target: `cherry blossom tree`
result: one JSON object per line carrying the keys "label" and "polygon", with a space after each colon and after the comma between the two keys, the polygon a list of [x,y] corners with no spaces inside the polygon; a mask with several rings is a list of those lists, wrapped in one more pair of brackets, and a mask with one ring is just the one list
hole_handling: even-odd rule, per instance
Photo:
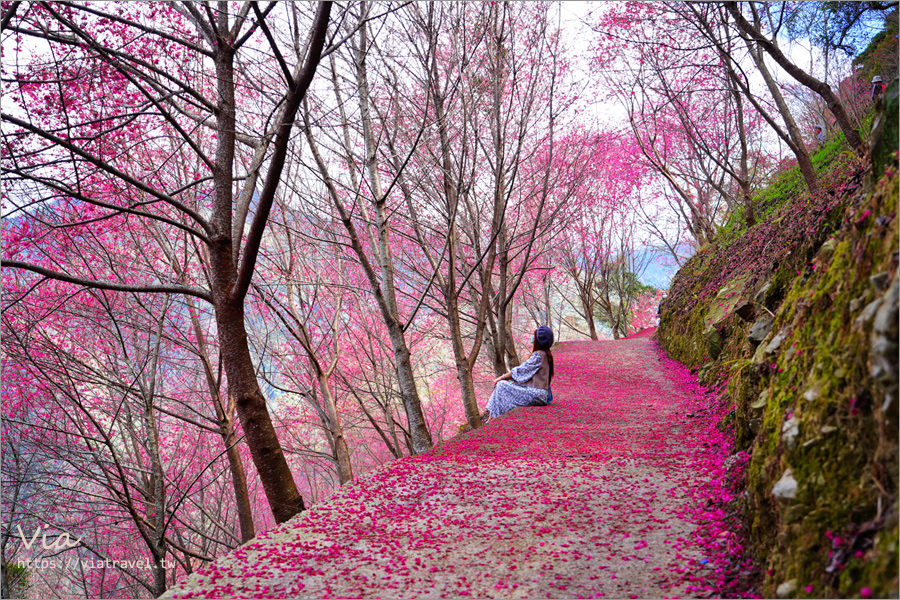
{"label": "cherry blossom tree", "polygon": [[[340,107],[340,129],[343,133],[332,153],[338,160],[336,165],[329,165],[330,157],[313,137],[310,110],[304,113],[308,146],[331,203],[345,229],[349,244],[365,275],[390,337],[394,355],[395,367],[414,451],[420,453],[430,448],[433,442],[425,421],[412,367],[410,352],[405,333],[415,314],[402,315],[396,279],[394,252],[391,241],[391,192],[396,182],[396,175],[385,184],[372,112],[371,89],[369,80],[370,42],[367,23],[370,17],[371,4],[361,2],[359,12],[355,15],[357,24],[351,37],[350,71],[354,82],[359,127],[352,132],[336,73],[332,73],[334,98]],[[347,168],[347,182],[336,170]],[[362,215],[361,223],[353,217],[357,210]],[[356,153],[356,144],[361,145],[361,151]]]}
{"label": "cherry blossom tree", "polygon": [[480,277],[489,286],[484,291],[491,296],[491,310],[488,314],[489,345],[495,374],[500,375],[520,363],[513,339],[512,320],[515,299],[522,281],[536,257],[535,240],[549,241],[561,228],[561,222],[557,220],[573,188],[562,185],[555,178],[565,172],[554,168],[554,143],[562,122],[574,99],[566,79],[567,59],[558,31],[552,24],[552,13],[547,5],[538,4],[513,8],[508,3],[494,5],[486,65],[492,86],[487,116],[488,128],[480,128],[479,144],[483,147],[491,175],[488,180],[495,205],[504,208],[496,237],[497,257],[496,275],[490,278]]}
{"label": "cherry blossom tree", "polygon": [[[141,569],[118,564],[101,585],[91,570],[81,582],[83,595],[95,595],[106,586],[136,586],[155,596],[162,593],[175,574],[171,562],[190,572],[192,561],[208,559],[242,541],[229,513],[232,504],[221,501],[229,480],[220,476],[224,451],[211,450],[219,434],[216,415],[196,409],[194,381],[201,379],[200,370],[183,369],[174,377],[176,365],[185,363],[181,345],[172,343],[170,332],[184,329],[171,295],[155,295],[145,304],[140,296],[97,290],[79,291],[68,283],[58,282],[19,298],[18,306],[4,311],[4,368],[14,404],[5,409],[4,424],[32,465],[28,470],[17,468],[14,477],[26,477],[37,491],[18,503],[23,514],[16,519],[17,527],[42,527],[70,534],[75,557],[134,561],[143,558],[151,567],[148,581]],[[81,300],[48,315],[45,311],[51,290],[62,294],[56,302],[74,294]],[[62,513],[45,509],[65,500],[78,509]],[[85,344],[83,336],[88,330],[98,337],[93,344]],[[208,494],[209,488],[218,488],[218,493]],[[12,290],[22,290],[13,281]]]}
{"label": "cherry blossom tree", "polygon": [[[162,5],[106,5],[55,3],[10,5],[2,18],[8,34],[37,43],[29,62],[5,79],[10,103],[3,111],[3,159],[7,189],[5,218],[26,220],[28,233],[5,247],[3,266],[100,290],[189,295],[213,305],[224,368],[249,447],[276,521],[282,522],[304,507],[282,451],[255,374],[244,324],[244,301],[252,279],[261,242],[281,176],[295,117],[326,47],[331,2],[321,3],[310,18],[299,5],[283,5],[295,23],[310,22],[308,38],[301,42],[299,30],[289,45],[275,38],[268,24],[279,5],[249,2],[237,8],[224,2]],[[35,244],[45,232],[64,230],[74,244],[80,236],[90,236],[100,224],[128,227],[160,227],[171,238],[184,237],[181,270],[156,268],[153,278],[137,281],[125,270],[93,271],[89,260],[60,268]],[[255,106],[240,105],[237,96],[254,87],[254,77],[265,77],[266,89]],[[265,73],[253,54],[262,50],[276,57],[277,72]],[[247,145],[253,158],[247,165],[236,162],[236,144]],[[193,175],[186,183],[171,175],[178,165],[189,165]]]}
{"label": "cherry blossom tree", "polygon": [[[660,174],[676,200],[674,204],[695,240],[701,244],[715,234],[716,226],[727,213],[740,209],[749,227],[756,223],[752,191],[765,173],[766,139],[757,101],[749,102],[745,96],[744,81],[731,65],[737,55],[735,36],[728,36],[722,21],[704,17],[709,35],[717,36],[714,44],[700,42],[694,23],[697,19],[687,12],[713,9],[676,4],[648,6],[622,5],[606,12],[594,27],[600,34],[596,55],[597,66],[603,69],[617,65],[615,69],[602,71],[604,82],[627,110],[630,128],[644,161]],[[611,50],[623,37],[631,42],[625,56],[614,55]],[[653,40],[668,39],[663,45]]]}
{"label": "cherry blossom tree", "polygon": [[[858,152],[865,152],[865,147],[858,131],[847,114],[843,104],[827,82],[818,79],[794,63],[780,48],[777,38],[789,8],[787,2],[773,3],[746,3],[751,15],[752,22],[745,17],[737,2],[725,2],[724,5],[748,45],[755,44],[758,49],[762,49],[783,69],[798,82],[820,95],[832,113],[839,127],[844,134],[848,144]],[[764,23],[768,30],[764,32]]]}

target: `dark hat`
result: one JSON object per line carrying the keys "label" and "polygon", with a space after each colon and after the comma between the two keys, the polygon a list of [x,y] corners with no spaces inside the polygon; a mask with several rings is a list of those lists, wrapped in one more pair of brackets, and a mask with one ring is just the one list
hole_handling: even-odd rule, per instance
{"label": "dark hat", "polygon": [[537,342],[542,348],[547,349],[553,345],[554,337],[552,330],[546,326],[540,326],[535,332],[535,338]]}

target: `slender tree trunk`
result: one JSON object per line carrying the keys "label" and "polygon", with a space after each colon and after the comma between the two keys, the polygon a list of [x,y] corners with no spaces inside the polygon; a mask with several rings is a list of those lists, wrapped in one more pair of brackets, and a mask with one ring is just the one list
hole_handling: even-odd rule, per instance
{"label": "slender tree trunk", "polygon": [[[244,303],[223,298],[216,302],[215,312],[223,364],[228,382],[229,393],[234,402],[255,465],[277,524],[284,522],[306,508],[298,490],[278,439],[263,395],[259,387],[248,343],[244,320]],[[219,260],[230,260],[230,248],[226,248]],[[213,256],[212,264],[217,261]]]}
{"label": "slender tree trunk", "polygon": [[[520,364],[519,359],[512,336],[511,326],[512,316],[512,300],[509,296],[509,258],[507,232],[506,224],[502,223],[497,241],[499,248],[498,256],[499,272],[499,285],[497,295],[497,311],[496,315],[497,333],[497,338],[494,342],[495,351],[499,358],[500,375],[507,372]],[[498,365],[494,365],[496,370]]]}
{"label": "slender tree trunk", "polygon": [[[489,335],[486,341],[490,353],[494,374],[498,376],[505,374],[506,370],[502,351],[502,347],[499,342],[500,336],[496,315],[498,311],[493,306],[488,313],[488,327]],[[491,298],[492,304],[499,302],[499,295],[492,293],[492,288],[489,283],[485,289],[485,293],[491,293]]]}
{"label": "slender tree trunk", "polygon": [[330,177],[327,166],[312,136],[308,120],[306,124],[306,138],[317,165],[349,238],[351,247],[357,256],[369,282],[388,332],[391,343],[401,398],[407,417],[412,453],[421,453],[432,447],[433,443],[425,421],[411,363],[411,354],[407,345],[395,295],[393,271],[393,259],[391,254],[386,199],[381,188],[376,149],[371,124],[365,62],[367,48],[366,23],[360,23],[360,45],[355,50],[355,63],[366,152],[366,160],[376,212],[376,248],[381,281],[366,253],[350,213],[344,205],[335,183]]}
{"label": "slender tree trunk", "polygon": [[156,393],[159,359],[163,326],[170,300],[167,294],[157,327],[155,343],[148,373],[148,381],[142,392],[144,403],[144,412],[143,417],[147,435],[146,449],[151,462],[150,485],[150,492],[153,504],[153,513],[148,520],[152,522],[153,529],[150,533],[151,551],[153,562],[154,593],[158,596],[165,592],[167,586],[164,560],[167,553],[167,547],[165,534],[167,521],[166,504],[165,474],[160,454],[160,442],[154,407],[154,400]]}
{"label": "slender tree trunk", "polygon": [[545,275],[542,280],[544,295],[545,307],[544,316],[545,320],[544,324],[548,326],[552,326],[551,308],[550,299],[550,286],[549,281],[547,276]]}
{"label": "slender tree trunk", "polygon": [[395,365],[403,403],[406,410],[409,430],[414,452],[418,454],[432,448],[433,442],[425,421],[411,363],[411,354],[407,346],[396,300],[393,260],[390,246],[388,217],[385,198],[381,185],[374,134],[371,125],[366,60],[368,42],[366,25],[363,21],[360,25],[360,41],[356,56],[359,99],[364,138],[366,146],[366,162],[369,172],[377,222],[378,254],[383,284],[382,289],[385,304],[390,316],[386,321],[395,359]]}
{"label": "slender tree trunk", "polygon": [[432,447],[433,443],[424,418],[412,368],[410,352],[405,341],[403,328],[396,310],[396,304],[390,305],[376,273],[364,250],[358,233],[350,214],[343,203],[333,181],[328,174],[328,170],[307,127],[306,136],[310,147],[341,220],[348,234],[351,247],[357,256],[369,282],[389,335],[395,362],[395,371],[410,430],[412,453],[420,453]]}
{"label": "slender tree trunk", "polygon": [[463,404],[468,424],[473,428],[478,428],[482,425],[471,370],[471,363],[465,353],[460,325],[459,311],[457,298],[453,297],[452,302],[448,302],[448,320],[450,328],[450,334],[457,370],[457,376],[460,384]]}
{"label": "slender tree trunk", "polygon": [[317,365],[316,370],[317,380],[319,384],[329,421],[329,426],[333,439],[335,459],[338,471],[338,475],[341,486],[353,480],[353,474],[349,451],[340,421],[328,375],[323,373]]}
{"label": "slender tree trunk", "polygon": [[[396,449],[398,457],[402,457],[401,443],[400,443],[397,431],[397,423],[394,418],[392,408],[392,399],[389,394],[385,399],[385,403],[383,411],[386,422],[388,423],[394,447]],[[408,447],[408,450],[412,451],[412,449]]]}
{"label": "slender tree trunk", "polygon": [[[492,7],[491,38],[492,67],[493,73],[491,123],[492,142],[494,147],[494,197],[495,206],[505,206],[507,190],[506,171],[505,133],[503,119],[503,87],[509,75],[504,68],[505,62],[504,57],[508,51],[505,44],[507,35],[505,22],[499,17],[508,10],[508,3]],[[510,319],[506,316],[509,309],[508,289],[510,270],[508,228],[503,215],[499,224],[499,233],[497,237],[498,282],[496,311],[497,337],[493,342],[495,353],[495,371],[499,371],[498,375],[504,374],[519,364],[516,355],[509,352],[511,333],[508,329]]]}
{"label": "slender tree trunk", "polygon": [[748,147],[746,131],[744,121],[743,100],[739,91],[733,81],[728,77],[729,88],[735,103],[737,125],[740,145],[740,157],[739,161],[740,175],[737,181],[741,192],[745,223],[748,228],[756,225],[755,207],[750,187],[750,176],[748,162]]}
{"label": "slender tree trunk", "polygon": [[[379,435],[392,455],[396,458],[400,458],[403,456],[400,450],[396,434],[392,427],[392,423],[388,423],[388,412],[383,409],[383,413],[385,417],[386,422],[392,430],[393,443],[384,430],[378,423],[365,405],[363,400],[355,391],[351,391],[359,406],[371,425]],[[379,407],[382,408],[379,402]]]}
{"label": "slender tree trunk", "polygon": [[242,542],[245,543],[255,537],[255,529],[249,492],[247,486],[247,480],[242,458],[238,446],[238,439],[234,427],[234,403],[229,403],[230,410],[226,412],[222,404],[220,395],[217,389],[214,400],[217,416],[220,421],[220,431],[224,444],[231,474],[234,491]]}
{"label": "slender tree trunk", "polygon": [[514,297],[510,297],[509,302],[505,305],[503,310],[506,323],[504,330],[505,350],[506,360],[510,370],[515,367],[519,366],[521,363],[515,344],[513,336],[512,320],[514,312],[513,307]]}
{"label": "slender tree trunk", "polygon": [[[304,320],[304,315],[301,310],[305,310],[311,305],[303,296],[300,286],[289,284],[287,292],[289,313],[294,325],[288,327],[289,332],[303,348],[313,370],[321,392],[325,409],[323,413],[317,401],[314,405],[325,429],[337,469],[340,484],[344,485],[353,479],[353,475],[349,449],[347,445],[331,384],[331,378],[339,361],[340,353],[338,323],[343,307],[342,297],[337,299],[330,328],[333,345],[333,355],[329,365],[325,365],[317,353]],[[287,320],[278,306],[266,300],[267,304],[287,326]],[[294,260],[292,255],[287,275],[292,281],[295,277],[293,267]],[[312,294],[318,294],[318,288],[324,285],[322,281],[317,279],[317,291]],[[336,255],[338,270],[341,266],[340,257]]]}
{"label": "slender tree trunk", "polygon": [[593,313],[593,304],[594,306],[593,296],[589,288],[585,289],[583,288],[579,294],[579,298],[582,304],[583,310],[585,315],[585,319],[588,324],[590,339],[595,341],[599,340]]}
{"label": "slender tree trunk", "polygon": [[756,66],[764,80],[783,119],[792,143],[791,147],[798,161],[798,165],[810,191],[817,189],[818,185],[815,170],[801,133],[783,96],[777,83],[765,64],[761,49],[748,40],[748,48]]}
{"label": "slender tree trunk", "polygon": [[151,393],[145,399],[145,409],[144,418],[148,439],[147,449],[151,462],[151,474],[150,481],[153,506],[153,513],[148,520],[152,521],[153,529],[150,533],[152,545],[151,552],[153,559],[153,582],[154,593],[158,596],[165,592],[167,585],[164,561],[167,551],[167,546],[165,536],[167,515],[166,513],[165,477],[159,452],[159,435],[156,425]]}
{"label": "slender tree trunk", "polygon": [[219,429],[223,441],[231,475],[242,541],[246,542],[255,537],[255,530],[250,499],[243,462],[237,443],[237,438],[234,428],[234,403],[229,403],[228,407],[222,402],[220,384],[214,374],[205,337],[191,299],[188,299],[188,309],[197,342],[197,348],[205,374],[209,393],[211,398]]}
{"label": "slender tree trunk", "polygon": [[[482,423],[471,371],[480,350],[481,336],[476,336],[476,340],[468,357],[464,346],[459,308],[459,296],[460,292],[457,288],[457,274],[459,243],[458,219],[459,215],[459,190],[454,178],[455,174],[452,159],[452,149],[447,128],[444,91],[439,87],[438,78],[437,61],[435,57],[430,57],[432,78],[430,89],[435,109],[435,114],[440,140],[443,193],[448,222],[447,241],[447,273],[445,278],[436,270],[447,313],[447,318],[464,408],[468,425],[474,429],[480,427]],[[487,303],[485,303],[476,318],[476,328],[483,330]],[[436,52],[437,42],[433,29],[429,28],[428,34],[432,39],[432,46]],[[485,269],[492,269],[494,252],[490,251]],[[436,261],[432,260],[433,266],[438,267]],[[422,249],[430,254],[428,248]]]}

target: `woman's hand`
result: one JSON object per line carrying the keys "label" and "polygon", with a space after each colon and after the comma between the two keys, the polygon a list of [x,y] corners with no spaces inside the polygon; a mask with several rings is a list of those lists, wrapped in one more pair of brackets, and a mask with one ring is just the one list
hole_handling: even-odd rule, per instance
{"label": "woman's hand", "polygon": [[512,376],[510,372],[505,374],[498,377],[493,380],[493,384],[496,386],[500,381],[511,379]]}

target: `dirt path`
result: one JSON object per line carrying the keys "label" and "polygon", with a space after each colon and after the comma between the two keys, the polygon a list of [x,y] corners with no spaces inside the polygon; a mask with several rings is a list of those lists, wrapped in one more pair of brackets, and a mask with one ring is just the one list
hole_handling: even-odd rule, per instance
{"label": "dirt path", "polygon": [[652,340],[643,338],[612,342],[570,343],[555,351],[554,403],[549,407],[518,409],[423,456],[393,462],[343,488],[339,493],[283,526],[277,527],[169,590],[170,597],[360,597],[647,598],[724,593],[739,549],[716,503],[729,497],[721,482],[727,443],[714,426],[720,415],[713,414],[683,368],[660,357]]}

